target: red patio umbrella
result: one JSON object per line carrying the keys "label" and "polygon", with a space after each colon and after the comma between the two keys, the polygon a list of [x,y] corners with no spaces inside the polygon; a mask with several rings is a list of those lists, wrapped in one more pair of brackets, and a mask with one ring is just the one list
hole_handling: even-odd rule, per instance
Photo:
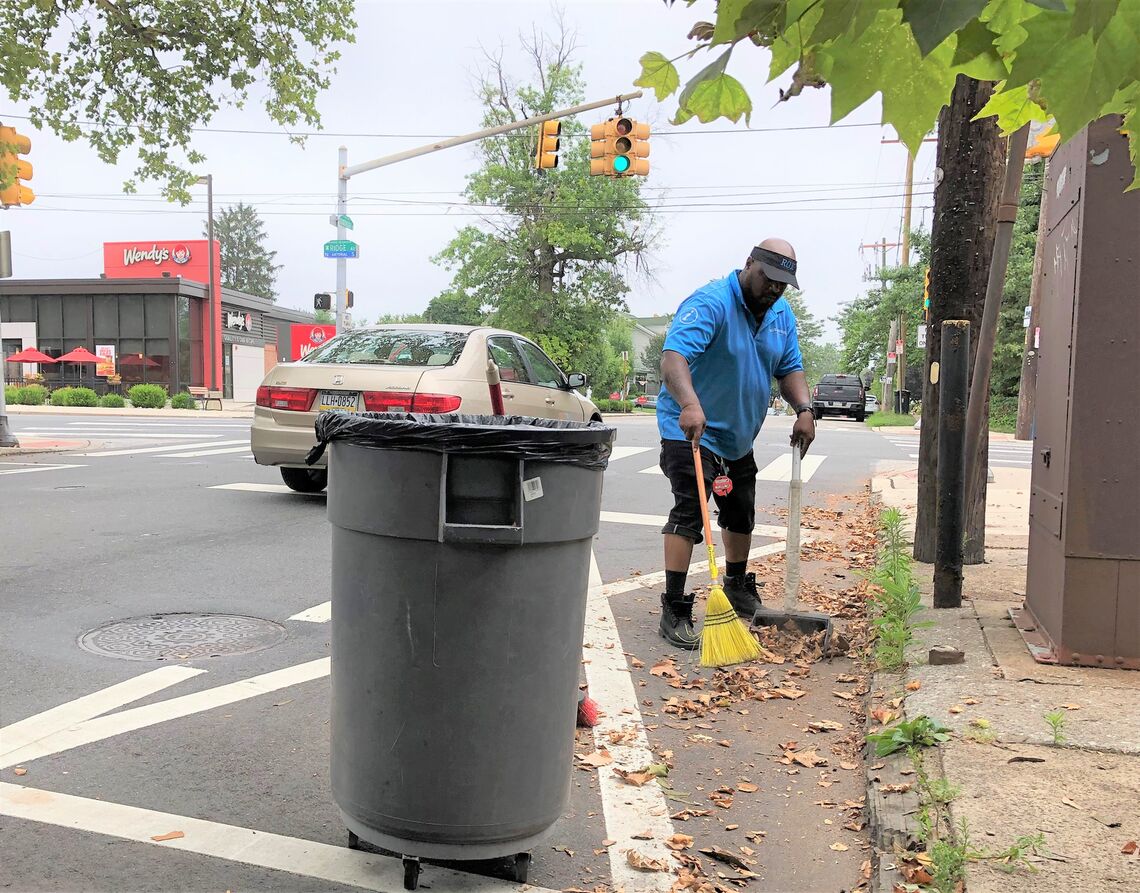
{"label": "red patio umbrella", "polygon": [[41,352],[34,348],[26,348],[6,358],[5,362],[22,363],[56,363],[57,360]]}
{"label": "red patio umbrella", "polygon": [[119,367],[128,366],[137,366],[156,367],[160,364],[141,354],[128,354],[121,357],[118,361]]}
{"label": "red patio umbrella", "polygon": [[83,347],[79,347],[59,357],[56,362],[78,363],[83,364],[97,364],[101,362],[101,359]]}

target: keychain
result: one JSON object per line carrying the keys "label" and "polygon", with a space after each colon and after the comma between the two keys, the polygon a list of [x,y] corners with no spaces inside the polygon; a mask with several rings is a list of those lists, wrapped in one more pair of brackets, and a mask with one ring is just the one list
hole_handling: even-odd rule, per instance
{"label": "keychain", "polygon": [[733,482],[728,476],[722,473],[715,478],[712,484],[713,493],[718,496],[724,497],[729,495],[733,488]]}

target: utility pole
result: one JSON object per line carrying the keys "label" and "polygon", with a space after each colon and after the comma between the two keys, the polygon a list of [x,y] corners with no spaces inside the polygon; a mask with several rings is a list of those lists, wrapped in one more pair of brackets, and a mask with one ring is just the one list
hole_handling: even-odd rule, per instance
{"label": "utility pole", "polygon": [[[352,177],[365,172],[470,142],[507,133],[561,118],[604,107],[615,101],[619,106],[624,102],[643,97],[643,92],[641,90],[575,106],[454,137],[351,166],[347,165],[347,148],[343,146],[338,149],[337,230],[338,240],[343,240],[345,236],[344,218],[347,212],[347,181]],[[344,311],[347,300],[347,257],[337,257],[337,270],[336,321],[338,335],[343,331]]]}
{"label": "utility pole", "polygon": [[906,171],[904,183],[904,202],[901,259],[902,266],[910,266],[910,234],[912,210],[914,166],[914,157],[908,150],[906,162]]}
{"label": "utility pole", "polygon": [[883,399],[881,404],[885,411],[894,404],[887,401],[894,390],[894,378],[897,368],[897,354],[894,359],[890,358],[895,352],[898,330],[898,322],[897,318],[891,321],[888,339],[887,369],[884,377],[888,380],[883,382]]}
{"label": "utility pole", "polygon": [[900,313],[898,319],[898,336],[895,344],[898,373],[898,385],[896,389],[896,403],[895,412],[900,414],[904,413],[904,404],[903,393],[906,389],[906,313]]}
{"label": "utility pole", "polygon": [[[4,373],[6,364],[1,350],[0,353],[0,447],[19,447],[19,441],[11,431],[9,427],[6,409],[6,399],[5,390],[6,382]],[[0,278],[8,278],[12,276],[12,263],[10,231],[0,231]],[[2,330],[2,316],[0,316],[0,330]]]}
{"label": "utility pole", "polygon": [[[1021,376],[1019,386],[1017,419],[1015,437],[1019,440],[1032,440],[1034,435],[1035,399],[1039,350],[1036,340],[1036,334],[1040,321],[1040,308],[1042,273],[1049,191],[1043,187],[1041,193],[1040,208],[1029,304],[1030,310],[1029,323],[1026,329]],[[1042,177],[1043,183],[1048,173],[1047,160],[1042,166]]]}

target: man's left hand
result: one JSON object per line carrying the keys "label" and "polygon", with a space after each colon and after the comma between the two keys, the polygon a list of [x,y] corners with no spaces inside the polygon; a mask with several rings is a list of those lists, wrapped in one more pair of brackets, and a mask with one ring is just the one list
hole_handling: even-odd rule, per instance
{"label": "man's left hand", "polygon": [[801,458],[805,456],[811,444],[815,438],[815,422],[814,415],[809,412],[803,412],[798,415],[793,427],[790,441],[792,445],[800,445]]}

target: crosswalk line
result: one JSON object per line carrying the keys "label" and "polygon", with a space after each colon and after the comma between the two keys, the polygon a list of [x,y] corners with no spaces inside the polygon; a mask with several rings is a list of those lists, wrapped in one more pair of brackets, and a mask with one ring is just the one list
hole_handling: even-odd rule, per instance
{"label": "crosswalk line", "polygon": [[[766,466],[760,470],[757,476],[757,480],[780,482],[790,481],[791,475],[792,458],[789,451],[780,455]],[[801,478],[804,483],[808,482],[828,457],[824,455],[809,454],[801,459]]]}
{"label": "crosswalk line", "polygon": [[[214,485],[208,489],[229,490],[247,492],[278,493],[295,493],[290,488],[283,484],[255,483],[230,483],[232,484]],[[312,495],[310,494],[295,494],[298,495]]]}
{"label": "crosswalk line", "polygon": [[48,471],[82,467],[87,467],[81,464],[62,464],[40,465],[30,465],[26,467],[12,468],[4,467],[8,464],[19,464],[17,463],[0,464],[0,475],[8,475]]}
{"label": "crosswalk line", "polygon": [[101,438],[119,440],[203,440],[224,436],[220,434],[178,434],[162,432],[158,433],[124,433],[120,431],[69,429],[44,429],[30,428],[21,430],[17,433],[34,434],[38,436],[60,436],[64,435],[72,437]]}
{"label": "crosswalk line", "polygon": [[652,474],[663,475],[664,473],[657,464],[653,466],[642,470],[638,473],[645,474]]}
{"label": "crosswalk line", "polygon": [[646,452],[650,451],[655,448],[653,447],[614,446],[611,451],[610,462],[616,461]]}
{"label": "crosswalk line", "polygon": [[187,458],[204,457],[245,452],[249,447],[247,443],[240,446],[223,448],[219,449],[215,448],[198,450],[179,453],[168,453],[160,458]]}
{"label": "crosswalk line", "polygon": [[[170,452],[184,450],[189,447],[205,447],[205,444],[180,443],[166,446],[125,448],[99,451],[77,454],[84,457],[101,457]],[[248,449],[248,440],[238,440],[218,441],[208,444],[212,448],[230,446],[243,445]]]}

